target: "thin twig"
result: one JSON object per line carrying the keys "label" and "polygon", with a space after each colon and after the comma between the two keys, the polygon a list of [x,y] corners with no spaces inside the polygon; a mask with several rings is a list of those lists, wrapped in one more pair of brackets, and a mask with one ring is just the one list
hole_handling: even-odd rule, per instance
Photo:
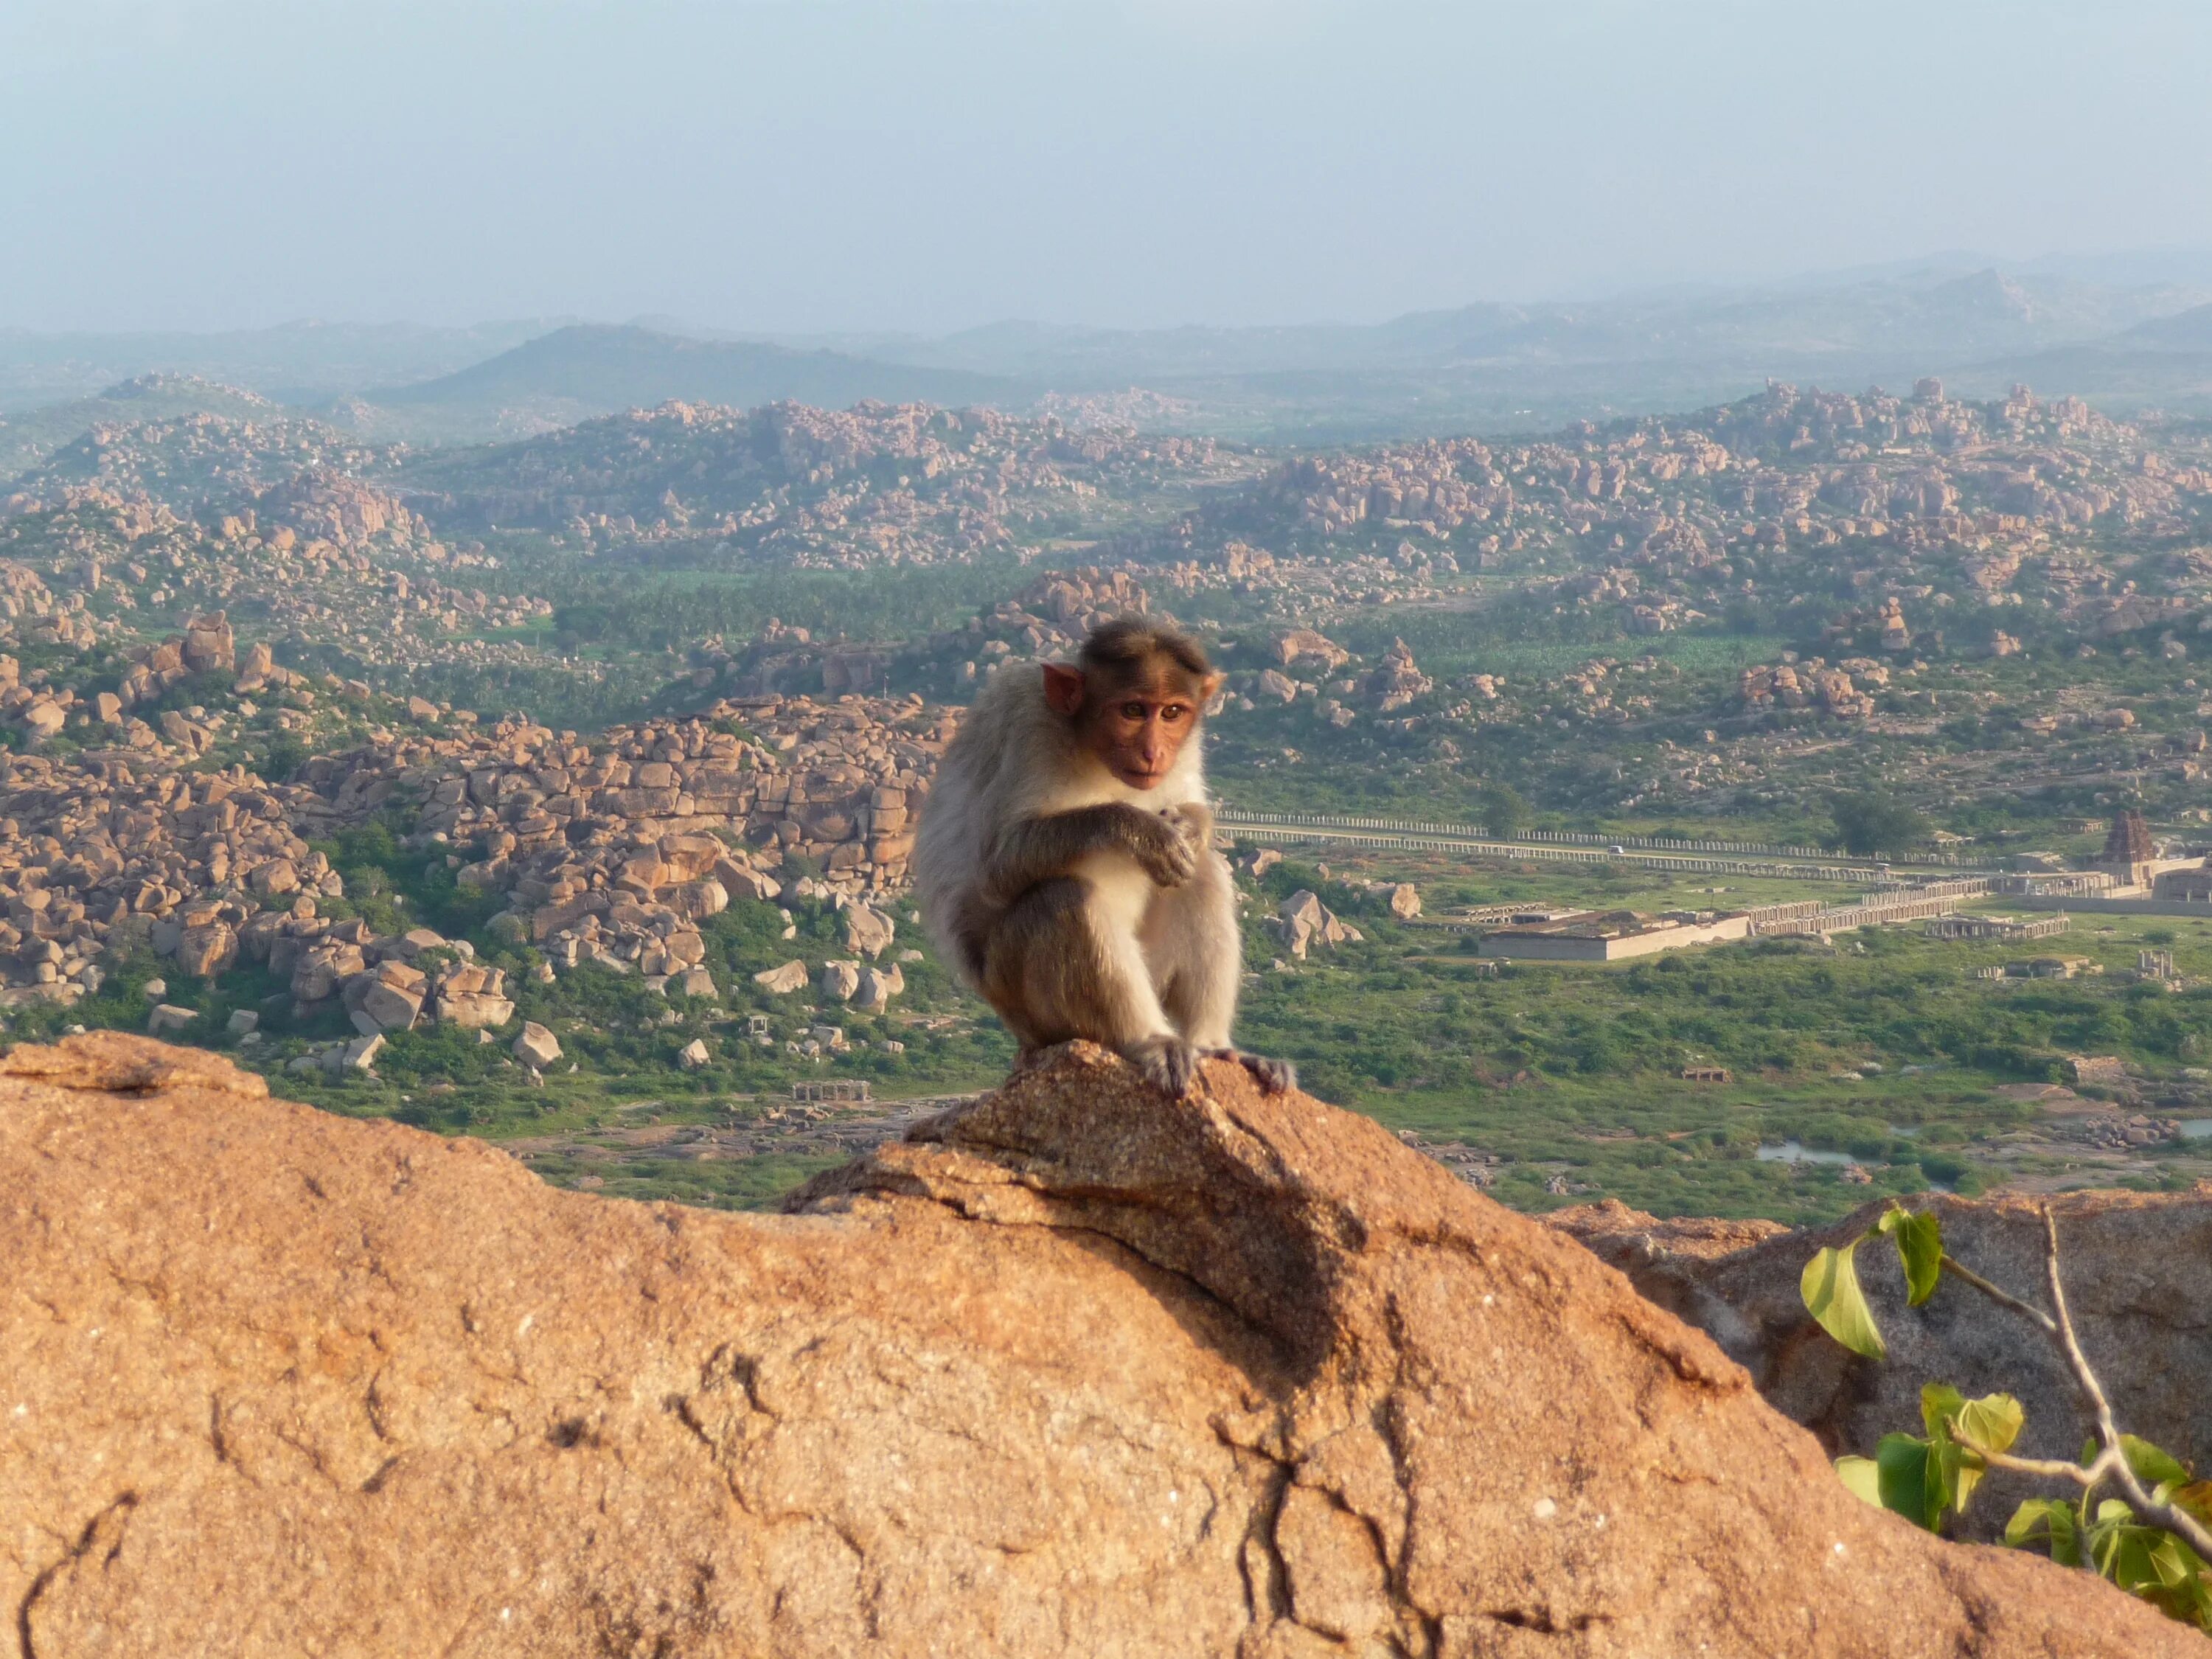
{"label": "thin twig", "polygon": [[2091,1410],[2103,1453],[2088,1467],[2094,1470],[2106,1464],[2139,1520],[2179,1535],[2205,1560],[2212,1561],[2212,1531],[2185,1512],[2154,1501],[2129,1463],[2106,1393],[2081,1347],[2070,1316],[2063,1286],[2054,1214],[2047,1205],[2042,1212],[2045,1234],[2046,1276],[2056,1318],[2056,1334],[2077,1384]]}
{"label": "thin twig", "polygon": [[1956,1277],[1986,1297],[2038,1324],[2049,1335],[2056,1339],[2060,1335],[2058,1324],[2045,1312],[1997,1286],[1966,1267],[1947,1253],[1940,1258],[1942,1271]]}
{"label": "thin twig", "polygon": [[2106,1463],[2111,1453],[2100,1452],[2097,1459],[2086,1465],[2055,1460],[2021,1457],[1976,1446],[1970,1439],[1960,1435],[1960,1442],[1969,1446],[1991,1468],[2045,1478],[2072,1480],[2087,1491],[2109,1473]]}
{"label": "thin twig", "polygon": [[2080,1346],[2065,1297],[2059,1266],[2059,1253],[2053,1212],[2045,1206],[2041,1212],[2045,1229],[2046,1279],[2056,1317],[2055,1331],[2076,1383],[2089,1407],[2100,1444],[2109,1449],[2119,1446],[2119,1435],[2106,1395]]}

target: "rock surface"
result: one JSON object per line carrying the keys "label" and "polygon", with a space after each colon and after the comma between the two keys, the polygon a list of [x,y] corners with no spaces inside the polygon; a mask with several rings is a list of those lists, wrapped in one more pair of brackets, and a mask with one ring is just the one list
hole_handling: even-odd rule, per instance
{"label": "rock surface", "polygon": [[[1813,1430],[1832,1453],[1869,1453],[1885,1432],[1920,1431],[1919,1390],[1929,1381],[1949,1382],[1971,1395],[2009,1391],[2027,1407],[2024,1455],[2075,1457],[2091,1426],[2057,1350],[2021,1316],[2000,1309],[1962,1284],[1947,1282],[1922,1310],[1908,1310],[1894,1252],[1885,1244],[1860,1250],[1859,1276],[1889,1350],[1884,1362],[1864,1361],[1826,1338],[1805,1311],[1798,1287],[1804,1264],[1820,1247],[1842,1244],[1873,1223],[1885,1200],[1829,1228],[1792,1231],[1768,1222],[1663,1221],[1613,1201],[1557,1212],[1550,1219],[1626,1273],[1646,1297],[1712,1334],[1778,1408]],[[2047,1200],[1933,1198],[1949,1255],[2001,1287],[2047,1310],[2041,1204],[2052,1206],[2060,1242],[2063,1281],[2085,1352],[2106,1387],[2119,1424],[2202,1468],[2212,1465],[2212,1189],[2191,1194],[2148,1195],[2114,1191],[2073,1193]],[[2044,1489],[1997,1474],[1977,1498],[1968,1521],[1983,1534],[1999,1532],[2019,1498]]]}
{"label": "rock surface", "polygon": [[1108,1056],[1079,1048],[802,1191],[785,1217],[737,1217],[556,1192],[494,1149],[269,1100],[262,1084],[210,1056],[102,1034],[0,1061],[0,1594],[25,1655],[2198,1655],[2202,1640],[2081,1572],[1923,1535],[1848,1496],[1810,1437],[1760,1401],[1741,1369],[1563,1236],[1480,1199],[1368,1121],[1295,1096],[1261,1097],[1236,1066],[1212,1067],[1213,1101],[1166,1103]]}

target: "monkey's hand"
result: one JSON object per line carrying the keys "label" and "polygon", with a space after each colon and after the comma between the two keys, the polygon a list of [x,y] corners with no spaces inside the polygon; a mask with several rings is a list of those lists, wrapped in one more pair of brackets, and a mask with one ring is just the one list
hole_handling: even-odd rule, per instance
{"label": "monkey's hand", "polygon": [[1188,882],[1198,868],[1203,843],[1194,845],[1182,821],[1173,814],[1180,809],[1170,809],[1170,812],[1158,815],[1132,811],[1127,846],[1154,883],[1164,888],[1177,888]]}
{"label": "monkey's hand", "polygon": [[1211,844],[1214,822],[1212,811],[1202,802],[1187,802],[1165,809],[1161,816],[1175,825],[1186,841],[1201,854]]}

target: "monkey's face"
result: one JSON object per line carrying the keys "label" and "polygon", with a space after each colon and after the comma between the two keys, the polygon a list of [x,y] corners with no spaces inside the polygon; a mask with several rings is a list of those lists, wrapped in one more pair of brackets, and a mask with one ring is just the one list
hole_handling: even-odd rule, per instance
{"label": "monkey's face", "polygon": [[1127,688],[1103,701],[1089,722],[1091,748],[1123,785],[1147,792],[1162,783],[1173,769],[1181,750],[1200,723],[1203,704],[1182,686]]}
{"label": "monkey's face", "polygon": [[1074,722],[1082,742],[1123,785],[1142,792],[1155,788],[1171,775],[1182,750],[1202,721],[1204,709],[1222,681],[1218,672],[1195,674],[1162,653],[1109,671],[1085,672],[1060,665],[1045,665],[1045,690],[1049,706]]}

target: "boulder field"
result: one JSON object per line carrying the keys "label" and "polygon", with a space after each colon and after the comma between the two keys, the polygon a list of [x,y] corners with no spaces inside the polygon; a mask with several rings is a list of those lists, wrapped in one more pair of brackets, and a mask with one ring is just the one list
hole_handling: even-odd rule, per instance
{"label": "boulder field", "polygon": [[555,1191],[494,1148],[287,1104],[216,1056],[100,1034],[0,1060],[0,1627],[24,1659],[98,1655],[988,1656],[2203,1656],[2203,1640],[2084,1573],[1996,1548],[1937,1540],[1850,1496],[1813,1437],[1762,1401],[1744,1369],[1566,1236],[1489,1202],[1366,1120],[1298,1096],[1261,1097],[1237,1066],[1210,1068],[1211,1098],[1169,1103],[1103,1053],[1078,1048],[797,1193],[782,1216],[725,1215]]}

